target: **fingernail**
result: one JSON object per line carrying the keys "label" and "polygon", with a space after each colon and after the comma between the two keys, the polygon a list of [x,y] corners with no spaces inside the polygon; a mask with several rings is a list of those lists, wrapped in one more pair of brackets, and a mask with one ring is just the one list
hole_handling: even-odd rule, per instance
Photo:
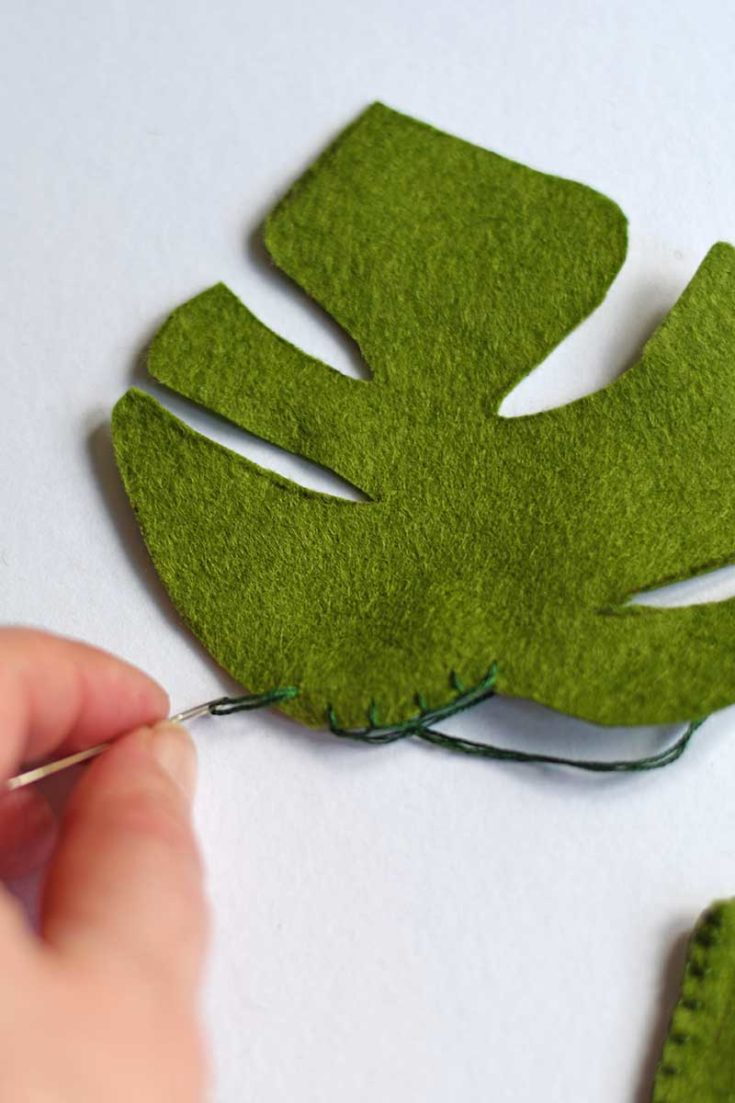
{"label": "fingernail", "polygon": [[151,750],[158,763],[183,792],[188,802],[192,802],[196,786],[197,770],[197,760],[195,746],[187,730],[181,725],[164,721],[152,728]]}

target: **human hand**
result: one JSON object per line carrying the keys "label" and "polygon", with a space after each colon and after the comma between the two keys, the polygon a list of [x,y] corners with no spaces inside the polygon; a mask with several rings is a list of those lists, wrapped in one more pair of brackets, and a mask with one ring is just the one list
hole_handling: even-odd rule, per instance
{"label": "human hand", "polygon": [[[167,715],[168,701],[164,691],[140,671],[94,648],[30,630],[0,628],[0,778],[11,776],[23,762],[69,753],[109,739],[115,745],[91,764],[71,794],[61,821],[42,900],[40,937],[29,931],[17,902],[0,886],[0,1099],[15,1103],[197,1103],[204,1098],[205,1061],[196,1005],[207,925],[201,866],[189,816],[196,766],[193,743],[179,725],[155,724]],[[31,788],[0,796],[0,874],[11,877],[46,858],[54,843],[55,827],[52,813],[40,793]]]}

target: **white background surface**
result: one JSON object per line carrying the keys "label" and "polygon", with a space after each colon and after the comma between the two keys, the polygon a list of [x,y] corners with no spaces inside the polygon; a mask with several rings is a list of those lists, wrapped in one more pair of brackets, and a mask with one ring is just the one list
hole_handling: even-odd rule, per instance
{"label": "white background surface", "polygon": [[[631,219],[630,257],[605,305],[508,401],[507,411],[542,408],[591,390],[628,364],[715,240],[735,239],[733,9],[729,3],[523,3],[314,0],[134,2],[27,2],[4,6],[0,224],[6,278],[0,308],[0,619],[48,626],[117,650],[158,676],[179,708],[234,688],[180,626],[147,560],[114,470],[106,427],[112,403],[139,373],[139,353],[167,312],[221,278],[278,332],[344,371],[358,371],[351,350],[327,320],[268,266],[252,235],[268,207],[335,133],[374,98],[519,160],[590,183],[618,201]],[[731,711],[709,722],[682,763],[660,774],[604,779],[477,763],[408,744],[375,750],[343,746],[268,714],[198,724],[202,776],[198,813],[217,931],[205,1001],[220,1103],[373,1103],[539,1103],[643,1103],[681,960],[681,937],[711,898],[735,893],[735,720]],[[521,704],[491,702],[455,725],[465,732],[523,746],[621,757],[660,737],[600,732]],[[328,486],[320,474],[233,431],[219,439],[316,486]]]}

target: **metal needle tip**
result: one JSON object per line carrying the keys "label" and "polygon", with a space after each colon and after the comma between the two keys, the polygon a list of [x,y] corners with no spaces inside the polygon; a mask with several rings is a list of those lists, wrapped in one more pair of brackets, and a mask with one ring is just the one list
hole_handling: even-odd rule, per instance
{"label": "metal needle tip", "polygon": [[[172,723],[185,723],[206,715],[229,715],[235,712],[255,709],[291,700],[298,695],[298,689],[293,686],[281,686],[264,692],[236,697],[220,697],[172,715],[167,720]],[[11,791],[34,783],[54,774],[95,757],[104,752],[112,743],[106,742],[54,761],[32,768],[9,779],[4,784],[5,791]],[[3,789],[3,784],[0,780],[0,794]]]}
{"label": "metal needle tip", "polygon": [[[7,780],[4,786],[6,793],[35,783],[64,770],[89,760],[100,755],[113,744],[106,742],[80,751],[60,759],[55,760],[30,769]],[[167,718],[170,723],[184,723],[200,717],[209,714],[213,705],[218,703],[219,699],[190,708]]]}

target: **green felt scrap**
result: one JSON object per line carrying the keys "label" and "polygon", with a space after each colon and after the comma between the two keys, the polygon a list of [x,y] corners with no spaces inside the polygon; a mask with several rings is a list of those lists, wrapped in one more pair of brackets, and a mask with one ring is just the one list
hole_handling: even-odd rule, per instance
{"label": "green felt scrap", "polygon": [[373,378],[350,379],[293,347],[263,325],[225,286],[215,285],[174,312],[153,341],[147,366],[155,380],[269,441],[331,469],[364,491],[368,501],[347,501],[307,490],[198,435],[145,393],[131,389],[114,408],[113,429],[118,464],[153,560],[178,610],[214,657],[251,691],[292,684],[301,691],[283,709],[309,725],[323,725],[329,705],[342,726],[362,727],[370,706],[377,723],[397,723],[416,713],[416,693],[429,709],[453,697],[455,680],[476,686],[497,661],[497,690],[602,723],[664,722],[702,715],[735,700],[735,601],[671,609],[624,605],[630,595],[735,559],[735,250],[716,244],[634,367],[599,393],[542,414],[506,420],[496,413],[503,397],[600,303],[626,256],[626,220],[616,204],[585,186],[522,166],[376,104],[354,121],[291,189],[267,220],[264,240],[275,263],[324,307],[358,343]]}
{"label": "green felt scrap", "polygon": [[668,1035],[657,1071],[652,1103],[731,1103],[735,1098],[735,899],[714,905],[701,917],[690,942],[680,998],[672,1018]]}

